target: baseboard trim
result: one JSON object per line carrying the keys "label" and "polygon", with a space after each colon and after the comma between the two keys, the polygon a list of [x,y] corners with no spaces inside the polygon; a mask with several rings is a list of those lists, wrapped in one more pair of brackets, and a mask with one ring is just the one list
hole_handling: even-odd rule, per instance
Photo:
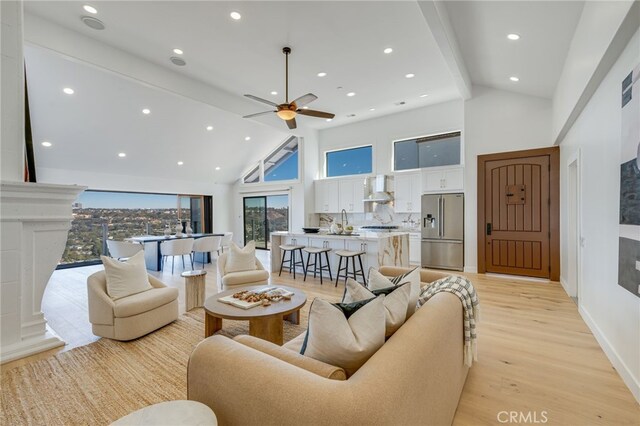
{"label": "baseboard trim", "polygon": [[568,283],[567,283],[565,278],[561,275],[560,277],[560,281],[561,285],[563,288],[565,292],[568,296],[571,296],[568,290]]}
{"label": "baseboard trim", "polygon": [[52,329],[47,326],[45,333],[39,336],[23,340],[19,342],[3,348],[0,354],[0,363],[4,364],[4,363],[39,353],[51,349],[62,346],[66,344]]}
{"label": "baseboard trim", "polygon": [[464,272],[472,273],[476,273],[478,272],[477,267],[473,266],[465,266],[464,268]]}
{"label": "baseboard trim", "polygon": [[542,278],[531,277],[516,275],[503,274],[493,273],[486,273],[487,276],[489,276],[500,279],[516,280],[523,281],[528,281],[540,283],[548,283],[552,282],[548,279]]}
{"label": "baseboard trim", "polygon": [[582,317],[594,336],[607,357],[620,376],[627,387],[629,388],[637,402],[640,403],[640,382],[631,373],[629,369],[605,336],[587,311],[580,305],[578,309]]}

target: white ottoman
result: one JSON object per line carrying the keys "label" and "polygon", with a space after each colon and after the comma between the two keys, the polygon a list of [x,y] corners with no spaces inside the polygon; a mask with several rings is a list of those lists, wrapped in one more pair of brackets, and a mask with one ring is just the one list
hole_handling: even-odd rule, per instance
{"label": "white ottoman", "polygon": [[182,400],[158,403],[141,409],[127,415],[112,423],[111,425],[124,426],[159,425],[184,426],[217,426],[217,419],[213,411],[207,406],[199,402]]}

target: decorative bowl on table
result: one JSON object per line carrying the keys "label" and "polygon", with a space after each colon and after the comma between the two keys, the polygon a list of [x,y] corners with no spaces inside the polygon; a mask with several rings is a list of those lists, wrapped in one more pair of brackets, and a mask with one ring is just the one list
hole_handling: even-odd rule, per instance
{"label": "decorative bowl on table", "polygon": [[304,233],[315,234],[319,232],[320,228],[318,227],[303,227],[302,229]]}

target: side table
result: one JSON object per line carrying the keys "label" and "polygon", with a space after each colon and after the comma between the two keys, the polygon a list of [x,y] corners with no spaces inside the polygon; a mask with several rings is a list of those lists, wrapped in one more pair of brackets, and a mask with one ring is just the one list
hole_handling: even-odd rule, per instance
{"label": "side table", "polygon": [[194,270],[192,271],[187,271],[182,273],[181,276],[185,278],[185,293],[186,297],[185,306],[186,312],[197,307],[201,307],[204,305],[205,297],[205,284],[206,282],[205,277],[207,273],[205,270]]}

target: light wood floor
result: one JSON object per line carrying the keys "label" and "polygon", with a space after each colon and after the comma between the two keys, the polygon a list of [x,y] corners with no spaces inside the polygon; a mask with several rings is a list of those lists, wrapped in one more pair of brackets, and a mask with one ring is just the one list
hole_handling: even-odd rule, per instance
{"label": "light wood floor", "polygon": [[[640,408],[605,355],[579,314],[577,308],[558,283],[541,283],[474,274],[464,274],[475,284],[481,303],[481,320],[478,326],[478,361],[470,370],[453,425],[503,424],[508,415],[502,412],[514,411],[528,417],[530,424],[534,422],[561,425],[640,425]],[[42,308],[51,326],[68,344],[64,347],[2,365],[2,369],[13,368],[70,348],[90,343],[98,339],[91,332],[86,305],[86,277],[102,267],[97,266],[55,271],[46,291]],[[342,296],[343,286],[335,287],[327,281],[321,287],[318,279],[308,279],[304,284],[300,275],[296,280],[283,271],[281,279],[273,273],[273,281],[304,289],[310,286],[329,300],[337,300]],[[177,262],[175,273],[153,273],[164,282],[180,289],[180,307],[184,310],[184,286]],[[204,267],[208,271],[206,292],[209,297],[219,291],[216,281],[215,263]],[[269,252],[259,251],[259,256],[264,265],[269,265]]]}

